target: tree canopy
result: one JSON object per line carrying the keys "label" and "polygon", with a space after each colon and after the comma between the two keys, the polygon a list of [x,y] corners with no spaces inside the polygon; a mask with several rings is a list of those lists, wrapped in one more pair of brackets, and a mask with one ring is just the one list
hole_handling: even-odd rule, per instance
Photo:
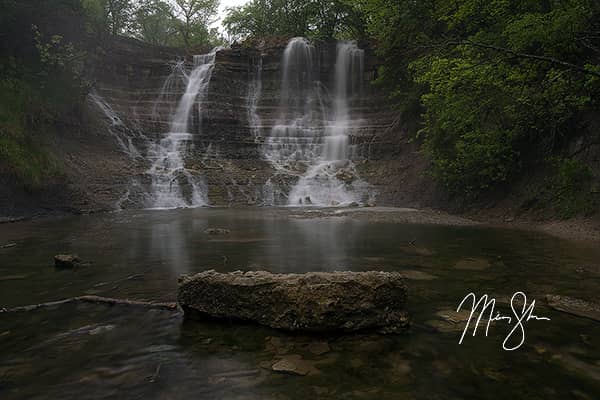
{"label": "tree canopy", "polygon": [[228,13],[223,22],[227,31],[232,38],[237,39],[252,37],[279,36],[302,36],[316,38],[355,38],[364,35],[364,22],[361,15],[351,4],[343,0],[252,0],[244,5],[228,9]]}
{"label": "tree canopy", "polygon": [[222,42],[217,29],[210,27],[217,15],[219,0],[81,0],[87,13],[87,17],[91,31],[98,35],[104,34],[130,36],[155,45],[178,47],[184,47],[188,49],[210,47]]}
{"label": "tree canopy", "polygon": [[498,187],[513,178],[529,164],[544,159],[562,147],[570,137],[584,129],[582,115],[598,109],[600,66],[600,3],[593,0],[512,0],[492,1],[470,0],[424,0],[420,1],[360,0],[357,7],[367,16],[369,34],[377,40],[379,53],[384,60],[379,79],[392,93],[405,110],[423,114],[420,136],[424,141],[424,148],[433,162],[433,173],[453,193],[470,196]]}

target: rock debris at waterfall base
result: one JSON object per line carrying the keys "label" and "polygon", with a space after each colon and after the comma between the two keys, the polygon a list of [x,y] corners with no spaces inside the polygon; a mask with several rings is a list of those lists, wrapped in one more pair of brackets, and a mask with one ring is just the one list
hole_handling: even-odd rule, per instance
{"label": "rock debris at waterfall base", "polygon": [[251,321],[274,328],[292,331],[323,332],[334,331],[350,332],[371,329],[384,333],[399,333],[408,326],[408,316],[404,308],[406,300],[406,288],[402,274],[391,272],[345,272],[293,274],[274,274],[263,271],[220,273],[210,270],[190,276],[183,275],[179,280],[178,301],[189,318],[200,318],[207,317],[231,320]]}

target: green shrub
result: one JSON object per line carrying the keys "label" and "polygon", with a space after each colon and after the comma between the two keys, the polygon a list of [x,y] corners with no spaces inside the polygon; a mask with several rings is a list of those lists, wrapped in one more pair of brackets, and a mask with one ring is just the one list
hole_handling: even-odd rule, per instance
{"label": "green shrub", "polygon": [[592,170],[586,165],[578,160],[565,158],[555,158],[551,160],[554,173],[546,181],[546,185],[548,189],[550,204],[562,218],[568,218],[580,215],[586,215],[594,213],[599,207],[598,201],[592,192],[593,176]]}

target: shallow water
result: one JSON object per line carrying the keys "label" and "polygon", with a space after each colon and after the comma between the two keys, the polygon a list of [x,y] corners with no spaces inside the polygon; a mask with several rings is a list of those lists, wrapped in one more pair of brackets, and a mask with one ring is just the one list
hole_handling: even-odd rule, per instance
{"label": "shallow water", "polygon": [[[354,270],[402,271],[408,276],[411,329],[404,335],[383,336],[369,333],[323,337],[292,335],[252,325],[185,321],[176,313],[84,304],[74,304],[25,313],[0,314],[0,398],[7,399],[69,398],[86,399],[110,398],[291,399],[320,398],[411,399],[515,398],[596,398],[600,396],[600,323],[556,312],[544,306],[543,295],[553,293],[597,301],[600,284],[600,246],[565,241],[533,232],[372,222],[344,217],[310,219],[294,217],[295,210],[189,209],[164,211],[136,211],[51,219],[0,225],[0,245],[13,242],[16,246],[0,249],[0,307],[32,304],[85,294],[157,301],[174,301],[178,275],[212,268],[221,271],[248,269],[287,272]],[[530,299],[537,299],[536,315],[551,317],[551,321],[531,321],[526,324],[526,341],[520,349],[510,352],[502,350],[502,341],[510,329],[503,323],[493,323],[487,338],[482,331],[458,345],[461,329],[448,329],[436,312],[455,309],[467,292],[487,293],[499,299],[501,312],[510,313],[506,300],[516,291],[524,291]],[[267,368],[280,357],[296,360],[301,356],[311,372],[306,377],[275,373]],[[58,253],[76,253],[90,265],[74,270],[55,270],[51,258]],[[326,341],[330,350],[317,356],[311,346]],[[206,228],[228,228],[229,235],[206,235]]]}

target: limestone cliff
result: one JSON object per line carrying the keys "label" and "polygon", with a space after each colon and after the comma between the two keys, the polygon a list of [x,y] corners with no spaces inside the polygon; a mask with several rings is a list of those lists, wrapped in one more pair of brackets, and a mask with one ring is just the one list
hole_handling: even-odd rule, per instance
{"label": "limestone cliff", "polygon": [[[244,204],[259,205],[264,203],[264,185],[275,173],[273,167],[266,161],[262,151],[263,141],[276,122],[279,111],[281,83],[281,63],[285,42],[273,44],[258,43],[255,47],[238,46],[217,51],[207,96],[196,106],[191,115],[193,139],[187,148],[185,159],[186,168],[202,175],[207,183],[210,203],[216,205]],[[165,83],[176,60],[184,60],[188,71],[192,69],[192,57],[167,49],[153,49],[128,41],[109,53],[96,71],[96,90],[123,122],[140,153],[144,153],[145,141],[158,141],[167,132],[178,99],[184,90],[180,85],[165,89]],[[398,128],[394,110],[390,108],[382,91],[371,84],[375,76],[378,62],[371,49],[366,46],[361,99],[350,105],[350,113],[360,116],[361,124],[351,132],[350,141],[354,149],[353,157],[364,178],[379,195],[379,201],[392,204],[393,196],[387,181],[383,181],[378,169],[378,161],[386,162],[394,152],[389,142],[379,140]],[[335,43],[316,43],[319,79],[326,88],[330,88],[334,79]],[[133,163],[138,182],[120,204],[124,207],[139,207],[143,202],[139,190],[150,183],[141,159]],[[293,177],[277,177],[282,180],[294,181]],[[259,122],[253,120],[252,114],[259,116]]]}
{"label": "limestone cliff", "polygon": [[[193,57],[177,49],[153,47],[131,39],[119,38],[102,47],[88,65],[88,75],[93,87],[80,120],[76,125],[66,127],[63,133],[49,144],[55,156],[63,162],[65,172],[59,183],[53,183],[39,193],[28,193],[7,185],[0,195],[4,215],[46,213],[52,210],[74,212],[147,207],[143,196],[152,180],[147,171],[152,162],[149,149],[166,135],[176,106],[184,91],[181,82],[167,83],[177,61],[189,72],[193,67]],[[222,49],[217,52],[207,94],[203,100],[197,99],[190,118],[192,136],[184,155],[185,169],[203,179],[207,186],[209,203],[213,205],[267,205],[265,185],[271,177],[279,187],[289,187],[297,177],[276,174],[272,164],[265,159],[263,149],[264,141],[276,122],[279,114],[282,67],[281,63],[286,41],[274,42]],[[416,205],[411,194],[420,191],[415,187],[402,191],[405,176],[424,166],[422,158],[414,155],[414,147],[401,138],[402,126],[381,89],[371,84],[376,74],[378,61],[369,46],[362,46],[365,50],[361,100],[350,103],[350,112],[360,118],[360,125],[350,133],[349,140],[353,148],[352,157],[361,176],[370,186],[378,204]],[[334,78],[335,43],[320,42],[315,44],[318,61],[318,75],[325,91],[331,90]]]}

